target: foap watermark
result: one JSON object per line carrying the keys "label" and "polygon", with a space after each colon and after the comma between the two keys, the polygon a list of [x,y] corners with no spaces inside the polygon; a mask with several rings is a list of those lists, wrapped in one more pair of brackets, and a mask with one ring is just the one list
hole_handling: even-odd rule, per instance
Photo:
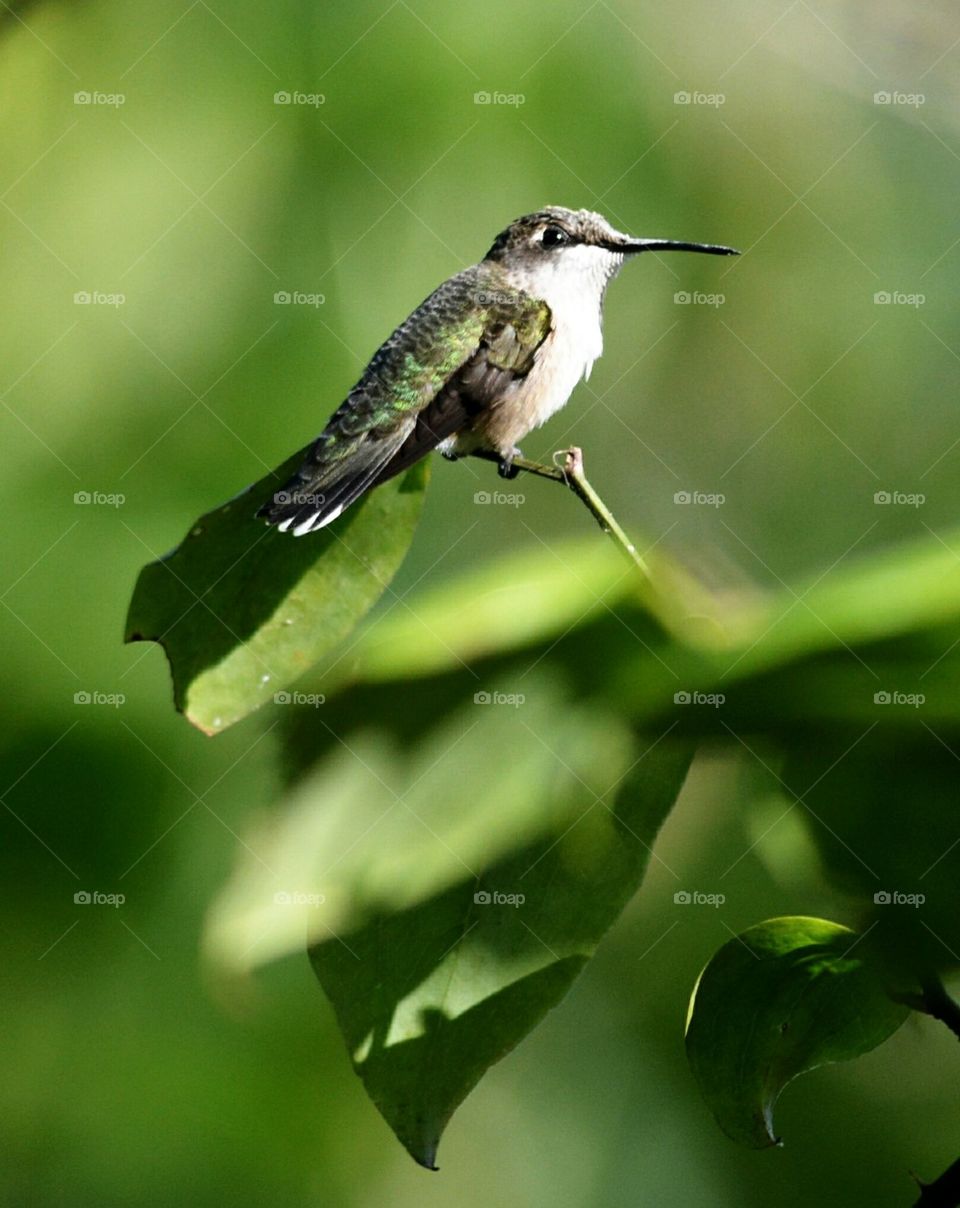
{"label": "foap watermark", "polygon": [[78,705],[92,705],[116,708],[122,707],[126,701],[126,696],[122,693],[107,693],[99,691],[90,691],[83,690],[73,693],[73,704]]}
{"label": "foap watermark", "polygon": [[721,493],[710,493],[699,491],[680,491],[674,493],[673,499],[674,505],[691,506],[706,506],[718,508],[724,505],[727,497]]}
{"label": "foap watermark", "polygon": [[873,704],[881,706],[901,706],[919,708],[925,704],[926,698],[923,693],[906,693],[898,691],[888,691],[883,690],[873,693]]}
{"label": "foap watermark", "polygon": [[84,90],[73,93],[73,104],[81,106],[104,107],[120,108],[126,103],[126,95],[122,93],[113,93],[97,90]]}
{"label": "foap watermark", "polygon": [[476,905],[508,905],[517,908],[525,903],[525,895],[521,893],[507,893],[496,890],[491,891],[485,890],[476,890],[473,896],[473,900]]}
{"label": "foap watermark", "polygon": [[479,290],[473,295],[475,303],[480,306],[495,305],[511,306],[523,303],[526,296],[520,292]]}
{"label": "foap watermark", "polygon": [[679,905],[703,905],[718,908],[726,903],[726,896],[721,893],[707,893],[696,890],[692,891],[680,890],[673,893],[673,903]]}
{"label": "foap watermark", "polygon": [[273,695],[274,703],[280,705],[295,705],[315,707],[320,707],[326,703],[326,698],[324,694],[316,693],[307,693],[296,691],[279,691]]}
{"label": "foap watermark", "polygon": [[122,493],[110,493],[99,491],[78,491],[73,494],[73,504],[80,506],[106,506],[118,508],[124,505],[127,497]]}
{"label": "foap watermark", "polygon": [[473,498],[474,503],[480,505],[502,505],[516,507],[523,505],[527,499],[523,493],[513,493],[498,491],[477,491]]}
{"label": "foap watermark", "polygon": [[722,93],[711,93],[695,90],[681,90],[674,93],[673,100],[675,105],[714,107],[718,108],[725,104],[726,96]]}
{"label": "foap watermark", "polygon": [[307,506],[322,507],[325,502],[326,495],[306,492],[298,492],[278,491],[273,494],[273,502],[278,505],[286,505],[291,504]]}
{"label": "foap watermark", "polygon": [[97,290],[81,290],[73,294],[74,305],[107,306],[118,308],[126,303],[126,295],[121,292],[108,292]]}
{"label": "foap watermark", "polygon": [[279,890],[273,896],[273,903],[280,906],[305,906],[318,907],[324,904],[326,900],[325,895],[321,893],[286,890]]}
{"label": "foap watermark", "polygon": [[125,903],[126,899],[125,895],[121,893],[105,893],[98,891],[78,891],[73,894],[73,902],[77,905],[104,905],[118,908]]}
{"label": "foap watermark", "polygon": [[527,99],[524,93],[515,93],[493,90],[481,90],[473,93],[473,103],[477,105],[518,107],[524,105]]}
{"label": "foap watermark", "polygon": [[883,290],[873,293],[873,301],[875,305],[908,306],[916,309],[925,304],[926,300],[926,295],[922,293],[897,290],[889,291]]}
{"label": "foap watermark", "polygon": [[314,308],[318,308],[324,305],[326,300],[324,293],[293,290],[295,291],[278,291],[273,294],[273,301],[275,305],[309,306]]}
{"label": "foap watermark", "polygon": [[281,90],[274,93],[273,100],[274,105],[291,106],[301,106],[318,108],[326,103],[326,95],[321,93],[309,93],[297,90]]}
{"label": "foap watermark", "polygon": [[918,508],[926,503],[927,496],[922,493],[903,492],[898,490],[890,491],[882,490],[874,493],[873,501],[876,506],[904,506]]}
{"label": "foap watermark", "polygon": [[675,693],[673,700],[676,705],[694,705],[718,708],[724,704],[727,698],[721,693],[706,693],[698,691],[690,691],[682,690]]}
{"label": "foap watermark", "polygon": [[726,301],[724,293],[706,293],[699,291],[676,291],[673,296],[674,304],[683,305],[704,305],[716,308],[723,305]]}
{"label": "foap watermark", "polygon": [[903,106],[917,108],[925,104],[926,96],[922,93],[910,93],[897,90],[878,90],[873,95],[873,101],[874,105],[897,106]]}
{"label": "foap watermark", "polygon": [[874,905],[892,905],[907,906],[918,908],[925,903],[926,899],[925,895],[921,893],[910,893],[895,890],[891,891],[877,891],[873,896]]}
{"label": "foap watermark", "polygon": [[519,707],[525,703],[526,697],[521,693],[506,693],[498,691],[477,691],[473,698],[475,704],[482,705],[509,705],[515,707]]}

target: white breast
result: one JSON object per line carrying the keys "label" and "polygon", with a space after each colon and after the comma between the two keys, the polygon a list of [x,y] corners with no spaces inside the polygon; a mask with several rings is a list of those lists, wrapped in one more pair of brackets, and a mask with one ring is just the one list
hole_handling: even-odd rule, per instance
{"label": "white breast", "polygon": [[477,418],[470,429],[448,443],[459,452],[466,452],[479,444],[507,454],[533,429],[541,425],[566,404],[580,379],[589,377],[594,362],[602,354],[601,308],[605,286],[624,258],[599,247],[582,245],[565,250],[561,256],[511,271],[511,284],[536,298],[544,300],[551,310],[551,330],[538,351],[534,366],[501,401]]}
{"label": "white breast", "polygon": [[601,356],[603,349],[601,320],[600,291],[584,287],[583,279],[558,274],[556,279],[541,295],[550,307],[552,316],[552,332],[541,349],[536,365],[528,376],[523,393],[532,405],[528,417],[529,428],[540,426],[566,403],[581,378],[588,379],[595,361]]}

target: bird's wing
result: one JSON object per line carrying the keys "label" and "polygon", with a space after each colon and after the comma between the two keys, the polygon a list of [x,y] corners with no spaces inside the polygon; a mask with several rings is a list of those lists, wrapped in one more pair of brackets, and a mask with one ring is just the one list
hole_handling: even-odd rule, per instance
{"label": "bird's wing", "polygon": [[550,311],[544,302],[490,283],[473,268],[445,282],[401,325],[375,355],[364,374],[308,451],[298,472],[257,513],[284,530],[300,535],[327,525],[364,492],[412,465],[446,438],[467,426],[472,416],[501,396],[512,382],[530,371],[536,351],[550,330]]}

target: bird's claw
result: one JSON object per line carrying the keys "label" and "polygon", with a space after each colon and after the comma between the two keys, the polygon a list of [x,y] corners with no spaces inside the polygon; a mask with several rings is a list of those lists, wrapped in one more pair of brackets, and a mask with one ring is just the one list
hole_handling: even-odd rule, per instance
{"label": "bird's claw", "polygon": [[514,466],[514,459],[522,456],[520,448],[514,448],[507,454],[502,456],[498,465],[498,473],[501,478],[508,480],[516,478],[519,472],[519,468]]}

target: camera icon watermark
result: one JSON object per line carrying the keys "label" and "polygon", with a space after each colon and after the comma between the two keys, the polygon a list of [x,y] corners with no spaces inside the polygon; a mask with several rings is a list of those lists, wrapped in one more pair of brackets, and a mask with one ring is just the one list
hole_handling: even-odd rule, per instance
{"label": "camera icon watermark", "polygon": [[299,291],[300,290],[288,291],[282,290],[274,292],[273,301],[275,305],[309,306],[316,309],[326,304],[326,298],[324,293]]}
{"label": "camera icon watermark", "polygon": [[907,906],[917,909],[926,902],[926,896],[921,893],[907,893],[895,890],[893,891],[877,891],[873,896],[874,905],[888,905]]}
{"label": "camera icon watermark", "polygon": [[881,90],[873,93],[873,101],[874,105],[893,106],[902,106],[918,108],[926,103],[926,94],[918,93],[910,93],[894,90]]}
{"label": "camera icon watermark", "polygon": [[719,508],[725,504],[727,498],[724,494],[716,492],[711,493],[699,491],[679,491],[674,493],[673,498],[674,505],[687,506],[705,506]]}
{"label": "camera icon watermark", "polygon": [[78,106],[107,107],[118,108],[123,106],[126,101],[126,95],[122,93],[109,93],[97,90],[82,90],[73,93],[73,103]]}
{"label": "camera icon watermark", "polygon": [[525,494],[499,491],[476,491],[473,497],[474,503],[480,505],[498,505],[520,507],[526,502]]}
{"label": "camera icon watermark", "polygon": [[326,703],[326,698],[324,694],[316,693],[306,693],[298,691],[285,691],[277,691],[272,698],[276,705],[296,705],[318,708]]}
{"label": "camera icon watermark", "polygon": [[126,902],[125,894],[113,893],[105,893],[98,891],[78,891],[73,894],[73,902],[77,905],[104,905],[118,908]]}
{"label": "camera icon watermark", "polygon": [[106,506],[118,508],[124,505],[127,497],[122,493],[109,493],[98,491],[78,491],[73,494],[73,503],[78,506]]}
{"label": "camera icon watermark", "polygon": [[292,504],[299,506],[309,506],[322,507],[325,502],[325,496],[319,493],[299,492],[291,492],[282,490],[274,493],[272,497],[274,504],[282,506]]}
{"label": "camera icon watermark", "polygon": [[321,893],[297,891],[281,890],[274,894],[273,899],[274,905],[285,906],[303,906],[318,907],[324,904],[326,900],[325,895]]}
{"label": "camera icon watermark", "polygon": [[874,493],[873,501],[876,506],[905,506],[918,508],[926,503],[927,499],[926,494],[914,492],[903,492],[898,490],[890,491],[882,490]]}
{"label": "camera icon watermark", "polygon": [[473,699],[475,704],[482,705],[509,705],[516,708],[524,704],[526,699],[525,694],[519,693],[506,693],[498,691],[490,691],[482,690],[475,693]]}
{"label": "camera icon watermark", "polygon": [[297,90],[281,90],[274,93],[273,100],[274,105],[289,106],[298,106],[311,107],[316,109],[325,104],[326,100],[325,94],[319,93],[308,93]]}
{"label": "camera icon watermark", "polygon": [[124,705],[126,701],[125,693],[106,693],[99,691],[89,691],[81,690],[73,693],[73,704],[82,706],[97,705],[118,708]]}
{"label": "camera icon watermark", "polygon": [[726,300],[725,295],[721,293],[707,293],[699,291],[676,291],[673,296],[674,305],[706,305],[716,308],[723,305]]}
{"label": "camera icon watermark", "polygon": [[73,301],[74,305],[95,306],[108,306],[116,309],[125,304],[127,296],[121,292],[109,292],[98,290],[80,290],[73,293]]}
{"label": "camera icon watermark", "polygon": [[673,903],[679,905],[705,905],[716,909],[726,903],[726,896],[721,893],[706,893],[698,890],[692,891],[680,890],[673,893]]}
{"label": "camera icon watermark", "polygon": [[873,693],[873,704],[883,706],[902,706],[918,708],[925,704],[926,698],[923,693],[906,693],[898,691],[890,691],[883,690]]}
{"label": "camera icon watermark", "polygon": [[527,97],[522,93],[511,93],[500,91],[481,90],[473,93],[473,101],[474,105],[519,107],[525,104]]}
{"label": "camera icon watermark", "polygon": [[691,91],[681,90],[673,93],[673,101],[675,105],[711,107],[717,109],[725,104],[726,96],[722,93],[709,93],[695,90]]}
{"label": "camera icon watermark", "polygon": [[680,690],[675,693],[673,699],[675,705],[697,705],[718,708],[725,704],[726,698],[723,693],[706,693],[699,691]]}
{"label": "camera icon watermark", "polygon": [[506,905],[518,908],[525,903],[525,895],[521,893],[506,893],[499,891],[476,890],[473,895],[473,902],[477,905]]}
{"label": "camera icon watermark", "polygon": [[477,304],[482,306],[491,305],[500,305],[509,306],[521,304],[525,301],[525,295],[521,292],[513,291],[479,290],[474,294],[474,299]]}
{"label": "camera icon watermark", "polygon": [[882,290],[874,292],[873,301],[875,305],[907,306],[917,309],[926,303],[926,295],[919,292],[909,292],[898,290],[889,291]]}

